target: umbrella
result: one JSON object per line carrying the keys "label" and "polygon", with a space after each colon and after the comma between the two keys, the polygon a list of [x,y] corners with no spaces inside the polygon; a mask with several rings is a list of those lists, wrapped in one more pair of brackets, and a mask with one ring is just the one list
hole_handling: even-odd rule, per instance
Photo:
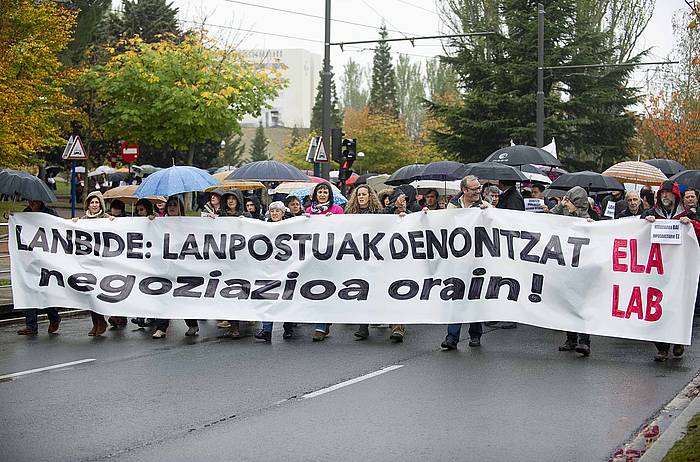
{"label": "umbrella", "polygon": [[311,175],[307,175],[309,181],[316,183],[328,182],[330,180],[326,180],[320,177],[313,176]]}
{"label": "umbrella", "polygon": [[367,173],[360,175],[354,182],[355,186],[358,186],[363,184],[367,184],[367,180],[370,178],[379,175],[376,173]]}
{"label": "umbrella", "polygon": [[273,160],[259,161],[251,163],[239,168],[229,175],[226,179],[230,181],[235,180],[275,181],[308,181],[308,177],[295,167],[289,164]]}
{"label": "umbrella", "polygon": [[146,164],[139,166],[133,165],[132,168],[133,169],[137,171],[143,176],[147,176],[156,172],[163,169],[160,167],[156,167],[152,165],[148,164]]}
{"label": "umbrella", "polygon": [[[246,181],[242,180],[240,181],[224,181],[220,184],[215,185],[210,187],[205,190],[206,192],[210,192],[217,188],[228,189],[238,189],[242,191],[247,191],[260,189],[264,189],[266,187],[263,183],[256,181]],[[216,174],[212,176],[216,178]],[[221,172],[224,173],[231,173],[229,172]]]}
{"label": "umbrella", "polygon": [[687,169],[684,166],[678,162],[674,160],[668,159],[650,159],[642,162],[651,165],[657,168],[663,172],[668,178]]}
{"label": "umbrella", "polygon": [[110,174],[116,172],[116,169],[113,168],[108,166],[103,165],[98,167],[94,170],[88,173],[88,177],[92,177],[101,175],[105,175]]}
{"label": "umbrella", "polygon": [[525,181],[528,179],[522,172],[508,165],[492,162],[485,161],[483,162],[466,164],[462,170],[462,176],[473,175],[483,180]]}
{"label": "umbrella", "polygon": [[222,166],[216,169],[214,173],[229,172],[229,173],[235,170],[236,170],[237,167],[229,165],[224,165],[226,166]]}
{"label": "umbrella", "polygon": [[670,179],[678,183],[697,190],[700,190],[700,170],[686,170],[671,177]]}
{"label": "umbrella", "polygon": [[125,172],[121,172],[117,171],[118,172],[112,173],[107,175],[107,181],[111,182],[112,184],[117,183],[118,183],[125,180],[129,177],[129,173]]}
{"label": "umbrella", "polygon": [[440,161],[431,163],[425,166],[425,168],[420,176],[420,179],[425,180],[434,180],[445,181],[460,180],[463,176],[461,172],[463,171],[464,164],[457,162],[447,160],[449,161]]}
{"label": "umbrella", "polygon": [[[119,186],[106,191],[103,195],[104,200],[113,200],[117,199],[129,204],[134,204],[140,199],[135,195],[138,185],[128,185],[124,186]],[[166,197],[162,196],[150,196],[144,198],[153,203],[164,202],[166,201]]]}
{"label": "umbrella", "polygon": [[51,166],[47,166],[45,169],[46,175],[50,177],[56,176],[62,169],[62,167],[60,166],[53,165]]}
{"label": "umbrella", "polygon": [[407,184],[419,179],[420,179],[423,172],[426,167],[424,164],[411,164],[402,167],[395,171],[388,179],[384,181],[385,184],[395,186],[403,184]]}
{"label": "umbrella", "polygon": [[[288,194],[297,197],[301,201],[307,196],[311,196],[312,191],[314,187],[308,187],[299,189],[292,191]],[[346,204],[348,201],[338,190],[337,194],[334,189],[333,196],[333,203],[341,206]]]}
{"label": "umbrella", "polygon": [[490,155],[484,160],[487,162],[498,162],[513,166],[518,166],[526,164],[533,164],[551,166],[556,166],[558,167],[562,165],[559,160],[543,149],[531,146],[521,145],[516,145],[503,148],[496,151]]}
{"label": "umbrella", "polygon": [[625,189],[623,185],[613,177],[607,176],[591,171],[583,171],[575,173],[567,173],[562,175],[549,185],[549,190],[560,190],[567,191],[575,186],[579,186],[590,192],[615,191],[624,191]]}
{"label": "umbrella", "polygon": [[26,200],[39,200],[46,203],[56,201],[55,195],[49,188],[44,181],[37,177],[28,173],[9,169],[4,169],[0,171],[0,194],[4,194],[11,196],[19,195]]}
{"label": "umbrella", "polygon": [[[280,184],[273,190],[272,194],[290,194],[296,191],[303,190],[310,190],[314,188],[317,183],[313,182],[285,182]],[[337,195],[341,195],[341,191],[335,185],[331,184],[331,188],[334,196]]]}
{"label": "umbrella", "polygon": [[386,174],[380,174],[372,177],[367,180],[367,184],[373,191],[378,192],[389,187],[391,187],[385,183],[390,176]]}
{"label": "umbrella", "polygon": [[650,185],[658,185],[667,179],[663,172],[657,168],[644,162],[634,161],[625,161],[614,165],[603,172],[603,175],[613,177],[622,182],[635,184]]}
{"label": "umbrella", "polygon": [[550,184],[552,181],[549,177],[543,174],[539,173],[533,173],[522,171],[521,173],[529,180],[532,182],[536,182],[546,184]]}
{"label": "umbrella", "polygon": [[547,188],[547,189],[544,190],[543,195],[546,199],[559,198],[563,197],[565,195],[565,191],[561,190]]}
{"label": "umbrella", "polygon": [[350,177],[345,181],[345,184],[350,186],[356,184],[356,182],[359,177],[359,175],[355,173],[352,173]]}
{"label": "umbrella", "polygon": [[195,167],[189,166],[173,166],[156,172],[148,176],[138,188],[135,193],[137,197],[160,196],[170,196],[176,194],[195,191],[201,191],[210,186],[219,185],[218,181],[205,171]]}
{"label": "umbrella", "polygon": [[442,195],[457,195],[460,191],[460,181],[458,180],[449,181],[427,180],[418,180],[409,184],[416,189],[417,193],[423,195],[427,193],[428,191],[433,189],[437,191]]}

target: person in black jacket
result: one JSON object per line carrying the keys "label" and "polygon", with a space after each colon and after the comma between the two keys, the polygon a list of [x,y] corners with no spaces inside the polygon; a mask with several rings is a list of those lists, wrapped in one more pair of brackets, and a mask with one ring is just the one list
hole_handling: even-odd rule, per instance
{"label": "person in black jacket", "polygon": [[[21,335],[33,336],[38,334],[38,309],[29,309],[25,311],[25,328],[18,330],[16,334]],[[49,307],[44,310],[49,320],[49,326],[47,332],[52,335],[58,331],[61,320],[60,315],[55,307]],[[33,212],[44,213],[55,216],[58,216],[55,210],[46,206],[45,202],[38,200],[29,200],[28,205],[22,212]]]}

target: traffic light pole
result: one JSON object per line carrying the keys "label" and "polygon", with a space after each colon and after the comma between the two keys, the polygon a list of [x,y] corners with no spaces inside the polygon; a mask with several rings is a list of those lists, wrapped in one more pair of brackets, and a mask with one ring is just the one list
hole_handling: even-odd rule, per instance
{"label": "traffic light pole", "polygon": [[544,52],[544,15],[545,13],[543,4],[538,3],[538,57],[537,80],[536,109],[536,143],[539,148],[544,147],[544,86],[543,82]]}
{"label": "traffic light pole", "polygon": [[[323,79],[323,114],[322,137],[323,146],[327,154],[331,152],[331,82],[330,59],[330,44],[331,10],[331,0],[325,0],[325,33],[324,48]],[[330,165],[328,161],[321,164],[321,177],[329,181],[330,175]]]}

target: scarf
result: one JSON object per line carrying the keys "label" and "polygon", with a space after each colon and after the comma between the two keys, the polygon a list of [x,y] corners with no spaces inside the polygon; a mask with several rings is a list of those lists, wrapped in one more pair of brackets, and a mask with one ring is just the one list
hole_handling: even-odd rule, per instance
{"label": "scarf", "polygon": [[312,214],[323,214],[329,210],[330,206],[330,201],[324,203],[312,202],[311,206]]}

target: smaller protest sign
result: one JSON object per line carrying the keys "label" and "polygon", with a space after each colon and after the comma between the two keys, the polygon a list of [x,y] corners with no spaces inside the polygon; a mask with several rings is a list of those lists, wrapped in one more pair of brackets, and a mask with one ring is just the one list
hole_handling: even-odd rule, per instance
{"label": "smaller protest sign", "polygon": [[604,215],[605,217],[614,218],[615,218],[615,214],[616,202],[612,201],[608,201]]}
{"label": "smaller protest sign", "polygon": [[525,207],[525,211],[539,213],[543,212],[543,207],[544,203],[543,199],[529,198],[524,199]]}
{"label": "smaller protest sign", "polygon": [[681,225],[679,221],[675,220],[656,220],[651,227],[651,243],[681,245],[682,243],[682,235],[680,227]]}

